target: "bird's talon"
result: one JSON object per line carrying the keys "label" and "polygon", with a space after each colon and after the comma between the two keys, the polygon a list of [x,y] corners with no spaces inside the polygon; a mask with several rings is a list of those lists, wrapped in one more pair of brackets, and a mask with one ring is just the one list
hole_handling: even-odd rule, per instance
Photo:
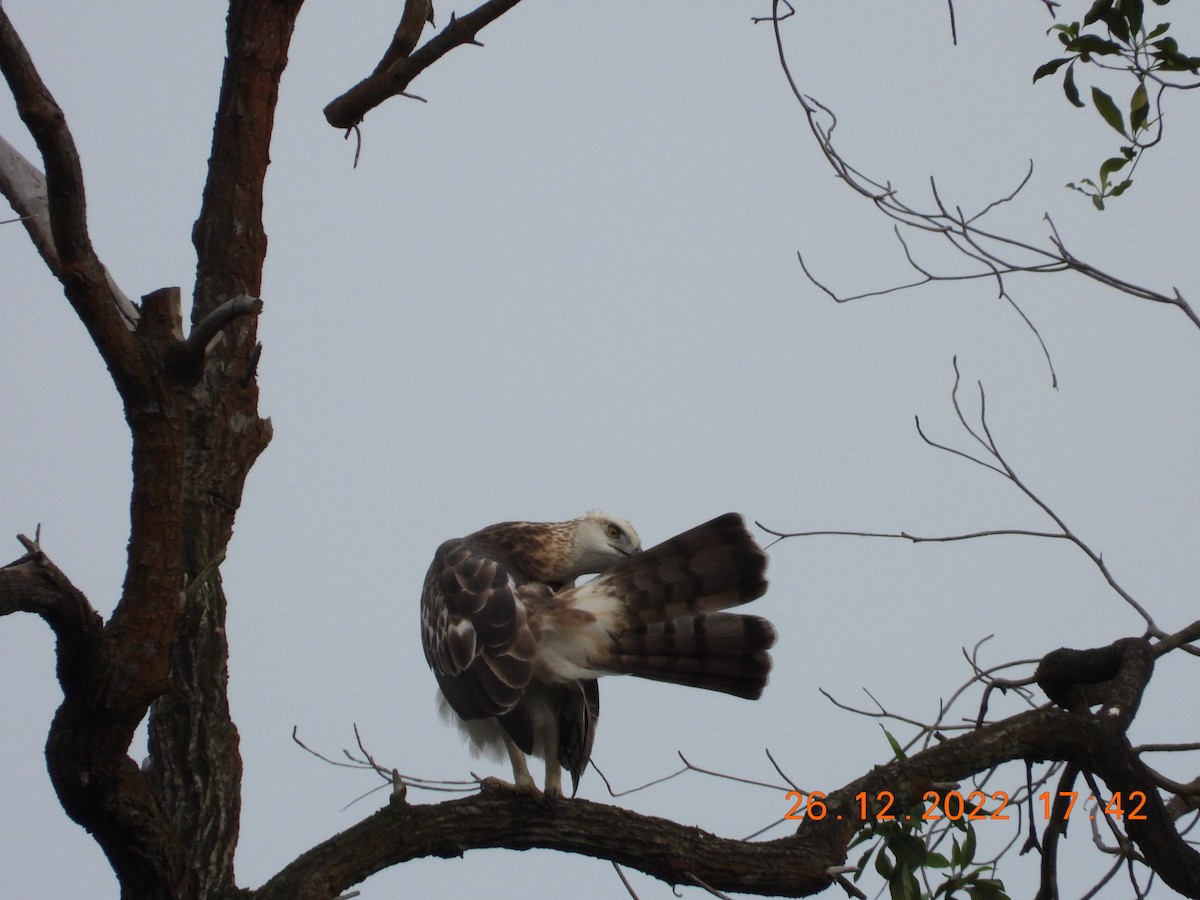
{"label": "bird's talon", "polygon": [[525,794],[537,799],[541,799],[543,795],[541,790],[531,781],[527,782],[520,780],[514,783],[492,776],[488,776],[479,780],[481,793],[496,791]]}

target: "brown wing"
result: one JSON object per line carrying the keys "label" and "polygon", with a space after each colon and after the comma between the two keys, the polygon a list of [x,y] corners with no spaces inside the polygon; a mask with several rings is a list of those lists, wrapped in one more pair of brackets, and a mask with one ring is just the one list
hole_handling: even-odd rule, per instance
{"label": "brown wing", "polygon": [[532,726],[521,700],[531,677],[536,643],[527,621],[526,610],[518,595],[520,589],[515,578],[501,562],[479,553],[460,538],[441,544],[429,569],[422,594],[422,641],[425,655],[449,704],[464,720],[497,717],[519,746],[528,753],[532,748]]}
{"label": "brown wing", "polygon": [[581,776],[589,761],[594,741],[596,725],[599,713],[599,687],[596,679],[587,679],[560,686],[562,703],[556,711],[558,726],[558,757],[570,773],[572,780],[572,797],[576,793]]}

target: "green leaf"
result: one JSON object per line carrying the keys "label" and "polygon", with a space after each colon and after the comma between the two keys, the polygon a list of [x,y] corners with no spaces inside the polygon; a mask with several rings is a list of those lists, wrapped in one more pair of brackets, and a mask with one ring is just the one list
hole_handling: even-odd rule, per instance
{"label": "green leaf", "polygon": [[889,881],[889,892],[892,900],[920,900],[921,893],[919,884],[913,874],[906,866],[902,865],[897,869],[895,877]]}
{"label": "green leaf", "polygon": [[1066,49],[1084,54],[1099,55],[1112,55],[1119,54],[1122,50],[1122,46],[1113,41],[1102,38],[1097,35],[1084,34],[1069,43]]}
{"label": "green leaf", "polygon": [[1075,84],[1073,72],[1074,62],[1067,67],[1064,78],[1063,89],[1068,100],[1075,106],[1082,109],[1085,105],[1080,98],[1079,91]]}
{"label": "green leaf", "polygon": [[974,900],[1009,900],[1009,896],[1004,889],[1003,882],[996,879],[976,879],[967,886],[967,893]]}
{"label": "green leaf", "polygon": [[909,834],[900,834],[888,841],[888,848],[896,858],[897,863],[901,863],[913,869],[922,867],[929,852],[924,841],[915,835]]}
{"label": "green leaf", "polygon": [[1033,76],[1033,82],[1035,83],[1040,79],[1057,71],[1061,66],[1070,61],[1069,56],[1052,60],[1039,66]]}
{"label": "green leaf", "polygon": [[1170,28],[1170,23],[1162,23],[1154,28],[1147,36],[1147,40],[1152,40],[1164,34]]}
{"label": "green leaf", "polygon": [[1078,36],[1080,26],[1078,22],[1074,22],[1069,25],[1055,25],[1048,29],[1047,34],[1053,31],[1057,31],[1060,42],[1066,45],[1073,39]]}
{"label": "green leaf", "polygon": [[957,838],[952,838],[952,847],[950,860],[953,867],[957,869],[962,867],[961,856],[961,846]]}
{"label": "green leaf", "polygon": [[1189,57],[1180,53],[1165,55],[1158,53],[1151,54],[1163,60],[1159,68],[1166,71],[1188,71],[1194,74],[1200,74],[1200,57]]}
{"label": "green leaf", "polygon": [[1144,8],[1142,0],[1121,0],[1120,5],[1120,11],[1124,14],[1125,18],[1128,23],[1130,33],[1137,34],[1142,28]]}
{"label": "green leaf", "polygon": [[886,880],[890,881],[895,873],[895,869],[890,860],[885,853],[881,851],[876,858],[875,865],[876,872]]}
{"label": "green leaf", "polygon": [[1130,128],[1135,133],[1145,127],[1150,110],[1147,92],[1144,83],[1139,83],[1132,96],[1130,106]]}
{"label": "green leaf", "polygon": [[870,857],[875,851],[876,847],[870,847],[860,858],[857,863],[852,877],[855,882],[857,882],[865,870]]}
{"label": "green leaf", "polygon": [[928,851],[925,856],[924,863],[925,867],[938,869],[950,867],[950,862],[943,854],[933,851]]}
{"label": "green leaf", "polygon": [[1083,24],[1088,25],[1093,24],[1103,18],[1104,14],[1112,9],[1115,0],[1096,0],[1083,18]]}
{"label": "green leaf", "polygon": [[908,896],[915,900],[921,900],[922,896],[921,886],[914,873],[909,873],[907,879],[907,888]]}
{"label": "green leaf", "polygon": [[1200,59],[1193,57],[1189,57],[1179,51],[1177,42],[1171,37],[1165,37],[1150,44],[1156,49],[1149,54],[1160,62],[1159,68],[1169,71],[1181,71],[1186,70],[1195,71]]}
{"label": "green leaf", "polygon": [[962,849],[962,867],[972,864],[976,849],[976,835],[973,828],[968,828]]}
{"label": "green leaf", "polygon": [[1123,136],[1128,137],[1125,130],[1123,116],[1110,95],[1096,87],[1092,87],[1092,98],[1097,110],[1105,121],[1115,130]]}
{"label": "green leaf", "polygon": [[1104,161],[1101,166],[1099,172],[1101,184],[1106,184],[1111,174],[1119,170],[1128,164],[1129,160],[1122,156],[1110,158]]}
{"label": "green leaf", "polygon": [[896,758],[901,761],[908,759],[901,746],[894,736],[884,728],[883,730],[886,737]]}
{"label": "green leaf", "polygon": [[1097,210],[1102,211],[1104,210],[1104,203],[1102,197],[1098,194],[1092,196],[1092,200],[1093,204]]}
{"label": "green leaf", "polygon": [[1111,11],[1103,17],[1105,24],[1116,38],[1123,43],[1128,44],[1130,41],[1130,28],[1124,16],[1118,11]]}
{"label": "green leaf", "polygon": [[1119,196],[1125,192],[1130,187],[1132,183],[1131,179],[1126,179],[1119,184],[1110,191],[1110,196]]}

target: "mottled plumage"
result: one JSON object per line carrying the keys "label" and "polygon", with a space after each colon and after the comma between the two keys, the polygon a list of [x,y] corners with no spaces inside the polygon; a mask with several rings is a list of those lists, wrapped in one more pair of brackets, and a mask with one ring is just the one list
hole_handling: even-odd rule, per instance
{"label": "mottled plumage", "polygon": [[[529,752],[546,758],[546,793],[561,794],[560,764],[566,765],[576,786],[590,756],[599,709],[598,675],[626,674],[757,698],[767,682],[776,630],[758,616],[722,612],[760,597],[766,591],[766,558],[737,514],[726,514],[642,552],[636,531],[624,520],[595,512],[561,523],[506,522],[439,546],[427,575],[422,596],[422,635],[425,654],[445,698],[478,749],[507,748],[518,787],[535,790],[524,758]],[[601,573],[580,586],[573,584],[580,575]]]}

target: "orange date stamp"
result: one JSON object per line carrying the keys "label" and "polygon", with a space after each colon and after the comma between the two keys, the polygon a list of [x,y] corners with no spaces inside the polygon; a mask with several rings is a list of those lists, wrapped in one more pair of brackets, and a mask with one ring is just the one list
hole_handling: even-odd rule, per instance
{"label": "orange date stamp", "polygon": [[[894,813],[895,797],[889,790],[878,791],[872,799],[866,792],[856,793],[850,814],[831,813],[826,802],[827,795],[822,791],[803,792],[794,790],[787,792],[786,799],[793,804],[784,816],[785,820],[807,820],[817,821],[830,817],[839,820],[846,818],[863,822],[910,821],[1007,821],[1012,817],[1005,811],[1011,802],[1009,795],[1003,791],[984,792],[975,789],[964,796],[960,791],[926,791],[921,799],[925,807],[919,812]],[[1091,804],[1090,820],[1099,816],[1130,820],[1145,820],[1144,807],[1147,795],[1138,789],[1123,796],[1119,791],[1105,801],[1088,795],[1085,804]],[[1070,818],[1080,796],[1078,791],[1060,791],[1057,795],[1043,791],[1038,797],[1045,820]]]}

